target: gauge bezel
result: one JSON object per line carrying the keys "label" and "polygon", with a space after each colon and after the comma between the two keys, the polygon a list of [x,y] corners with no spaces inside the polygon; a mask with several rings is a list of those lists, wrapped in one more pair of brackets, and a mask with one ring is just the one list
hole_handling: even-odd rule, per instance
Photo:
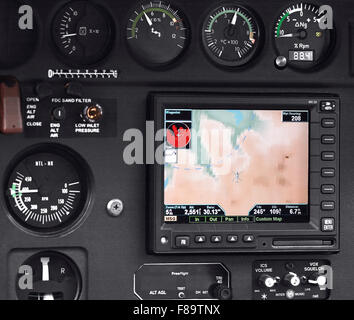
{"label": "gauge bezel", "polygon": [[[216,66],[223,69],[227,69],[232,70],[245,68],[255,61],[259,54],[263,46],[264,40],[264,27],[263,22],[258,13],[254,10],[249,7],[244,5],[237,2],[224,2],[217,5],[217,8],[215,5],[209,8],[204,15],[203,21],[200,27],[200,34],[202,50],[207,58]],[[209,22],[209,17],[223,7],[235,7],[239,8],[243,10],[251,16],[254,21],[254,24],[257,29],[257,42],[253,48],[251,53],[244,58],[235,62],[229,62],[218,58],[208,49],[208,45],[205,38],[205,33],[204,31]]]}
{"label": "gauge bezel", "polygon": [[[146,1],[140,1],[132,6],[128,12],[129,13],[124,32],[125,43],[128,51],[131,56],[137,63],[146,68],[159,71],[162,70],[162,71],[173,68],[182,61],[185,56],[188,49],[191,43],[192,35],[191,26],[187,17],[185,13],[178,4],[174,3],[172,4],[167,1],[160,1],[154,0],[149,3]],[[135,18],[136,16],[135,11],[140,12],[136,9],[142,10],[142,6],[146,6],[152,4],[151,7],[155,8],[154,4],[158,4],[160,3],[169,7],[177,12],[179,17],[183,20],[183,24],[186,29],[185,31],[186,35],[186,40],[183,48],[176,58],[166,62],[157,64],[147,61],[138,56],[134,51],[130,44],[130,39],[128,39],[128,29],[131,23],[130,19]]]}
{"label": "gauge bezel", "polygon": [[[335,21],[333,21],[333,29],[326,29],[329,33],[330,39],[330,43],[327,49],[325,54],[323,54],[322,58],[310,65],[306,65],[305,63],[294,62],[290,62],[286,56],[287,62],[285,67],[278,69],[284,69],[288,68],[294,71],[301,72],[312,72],[320,69],[324,66],[324,62],[330,61],[333,56],[334,49],[337,41],[336,32]],[[321,6],[317,3],[311,2],[302,2],[300,1],[295,3],[288,3],[288,5],[283,7],[281,11],[278,13],[272,26],[271,34],[272,36],[272,43],[274,50],[274,52],[278,58],[281,55],[277,45],[277,39],[274,32],[276,30],[280,20],[279,20],[287,9],[300,4],[305,4],[310,5],[318,9]]]}
{"label": "gauge bezel", "polygon": [[56,32],[55,23],[57,18],[63,9],[76,2],[80,2],[84,0],[72,0],[60,5],[55,11],[52,16],[50,24],[50,41],[52,50],[57,58],[65,64],[72,67],[91,67],[98,66],[108,59],[112,52],[115,45],[117,32],[117,25],[115,22],[108,9],[101,4],[94,1],[87,2],[96,8],[106,19],[107,23],[109,26],[109,33],[105,47],[102,53],[91,59],[92,61],[87,62],[85,61],[77,61],[76,59],[72,59],[63,52],[56,42],[55,37],[57,36]]}
{"label": "gauge bezel", "polygon": [[[60,144],[46,143],[29,147],[17,154],[11,161],[5,172],[3,184],[3,195],[7,216],[14,225],[22,231],[35,236],[44,237],[53,237],[66,235],[71,233],[81,226],[87,217],[93,201],[93,175],[87,163],[80,155],[70,148]],[[69,219],[56,227],[47,228],[38,228],[28,225],[22,220],[18,216],[13,209],[7,192],[9,181],[14,169],[26,158],[39,153],[49,153],[63,157],[75,168],[79,176],[81,184],[81,198],[76,210],[74,211]]]}

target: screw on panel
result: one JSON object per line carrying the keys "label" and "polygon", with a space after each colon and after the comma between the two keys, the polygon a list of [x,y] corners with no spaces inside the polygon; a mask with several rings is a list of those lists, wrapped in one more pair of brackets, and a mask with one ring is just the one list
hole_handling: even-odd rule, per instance
{"label": "screw on panel", "polygon": [[114,199],[110,201],[109,201],[107,205],[107,211],[111,216],[115,217],[120,216],[121,212],[122,213],[124,207],[122,201],[118,199]]}

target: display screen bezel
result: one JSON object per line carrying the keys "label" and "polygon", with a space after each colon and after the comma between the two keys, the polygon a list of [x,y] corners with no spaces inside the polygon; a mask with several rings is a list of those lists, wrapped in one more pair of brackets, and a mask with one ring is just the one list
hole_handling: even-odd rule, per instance
{"label": "display screen bezel", "polygon": [[[166,251],[166,246],[160,243],[160,239],[164,237],[168,239],[177,235],[214,234],[233,234],[246,234],[251,233],[257,237],[273,239],[277,237],[292,239],[318,237],[334,236],[331,234],[324,234],[321,230],[321,220],[324,216],[319,204],[322,198],[318,182],[315,177],[321,168],[320,157],[322,148],[320,134],[326,131],[320,129],[321,118],[327,114],[322,114],[320,108],[320,102],[326,98],[314,95],[268,94],[221,94],[199,93],[182,94],[178,93],[150,94],[150,106],[147,119],[153,120],[155,132],[164,128],[164,110],[184,108],[193,109],[242,109],[303,110],[309,110],[309,222],[269,223],[199,224],[169,224],[164,222],[164,165],[156,163],[148,167],[148,209],[150,214],[149,223],[150,232],[154,234],[150,239],[153,251],[157,253]],[[160,140],[155,142],[155,150],[164,142]],[[331,114],[339,122],[337,112]],[[338,167],[337,159],[331,165]],[[337,215],[338,207],[332,214]],[[338,129],[334,129],[338,135]],[[331,95],[332,99],[338,100]]]}

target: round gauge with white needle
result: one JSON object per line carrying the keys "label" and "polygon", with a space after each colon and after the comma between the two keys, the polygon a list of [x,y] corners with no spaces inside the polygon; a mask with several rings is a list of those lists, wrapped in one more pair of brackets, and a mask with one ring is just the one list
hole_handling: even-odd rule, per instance
{"label": "round gauge with white needle", "polygon": [[323,28],[321,25],[321,19],[326,19],[324,12],[320,12],[320,7],[305,3],[300,3],[291,6],[284,10],[278,19],[275,25],[275,33],[274,37],[277,54],[276,65],[280,67],[288,66],[299,69],[310,69],[318,65],[326,59],[333,44],[334,38],[333,29]]}
{"label": "round gauge with white needle", "polygon": [[127,39],[128,45],[133,56],[139,61],[146,65],[154,67],[167,65],[175,61],[184,51],[188,43],[189,35],[185,20],[182,13],[170,5],[162,1],[156,1],[139,7],[135,9],[129,21],[127,28]]}
{"label": "round gauge with white needle", "polygon": [[25,154],[16,163],[10,173],[6,187],[6,196],[11,216],[17,223],[29,230],[40,233],[54,233],[62,230],[75,222],[83,213],[85,204],[87,200],[88,188],[87,174],[83,173],[81,163],[70,153],[60,148],[55,148],[48,150],[40,148]]}
{"label": "round gauge with white needle", "polygon": [[260,28],[254,13],[247,9],[238,5],[231,4],[225,5],[210,11],[203,25],[202,35],[203,45],[208,56],[214,62],[219,65],[229,67],[236,67],[244,65],[252,59],[256,53],[260,42]]}
{"label": "round gauge with white needle", "polygon": [[111,19],[107,12],[101,7],[88,1],[79,0],[71,2],[64,6],[56,15],[53,22],[53,38],[57,48],[63,57],[71,64],[81,66],[95,64],[104,58],[107,54],[112,44],[113,36],[113,29]]}

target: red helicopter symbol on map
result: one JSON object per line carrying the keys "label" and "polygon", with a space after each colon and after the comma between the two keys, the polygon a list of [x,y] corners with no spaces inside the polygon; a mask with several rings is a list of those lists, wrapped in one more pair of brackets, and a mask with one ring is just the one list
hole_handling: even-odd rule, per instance
{"label": "red helicopter symbol on map", "polygon": [[182,123],[175,123],[171,125],[170,125],[167,131],[166,135],[167,141],[172,147],[177,148],[183,148],[187,146],[190,142],[191,138],[191,133],[190,129],[186,124]]}

